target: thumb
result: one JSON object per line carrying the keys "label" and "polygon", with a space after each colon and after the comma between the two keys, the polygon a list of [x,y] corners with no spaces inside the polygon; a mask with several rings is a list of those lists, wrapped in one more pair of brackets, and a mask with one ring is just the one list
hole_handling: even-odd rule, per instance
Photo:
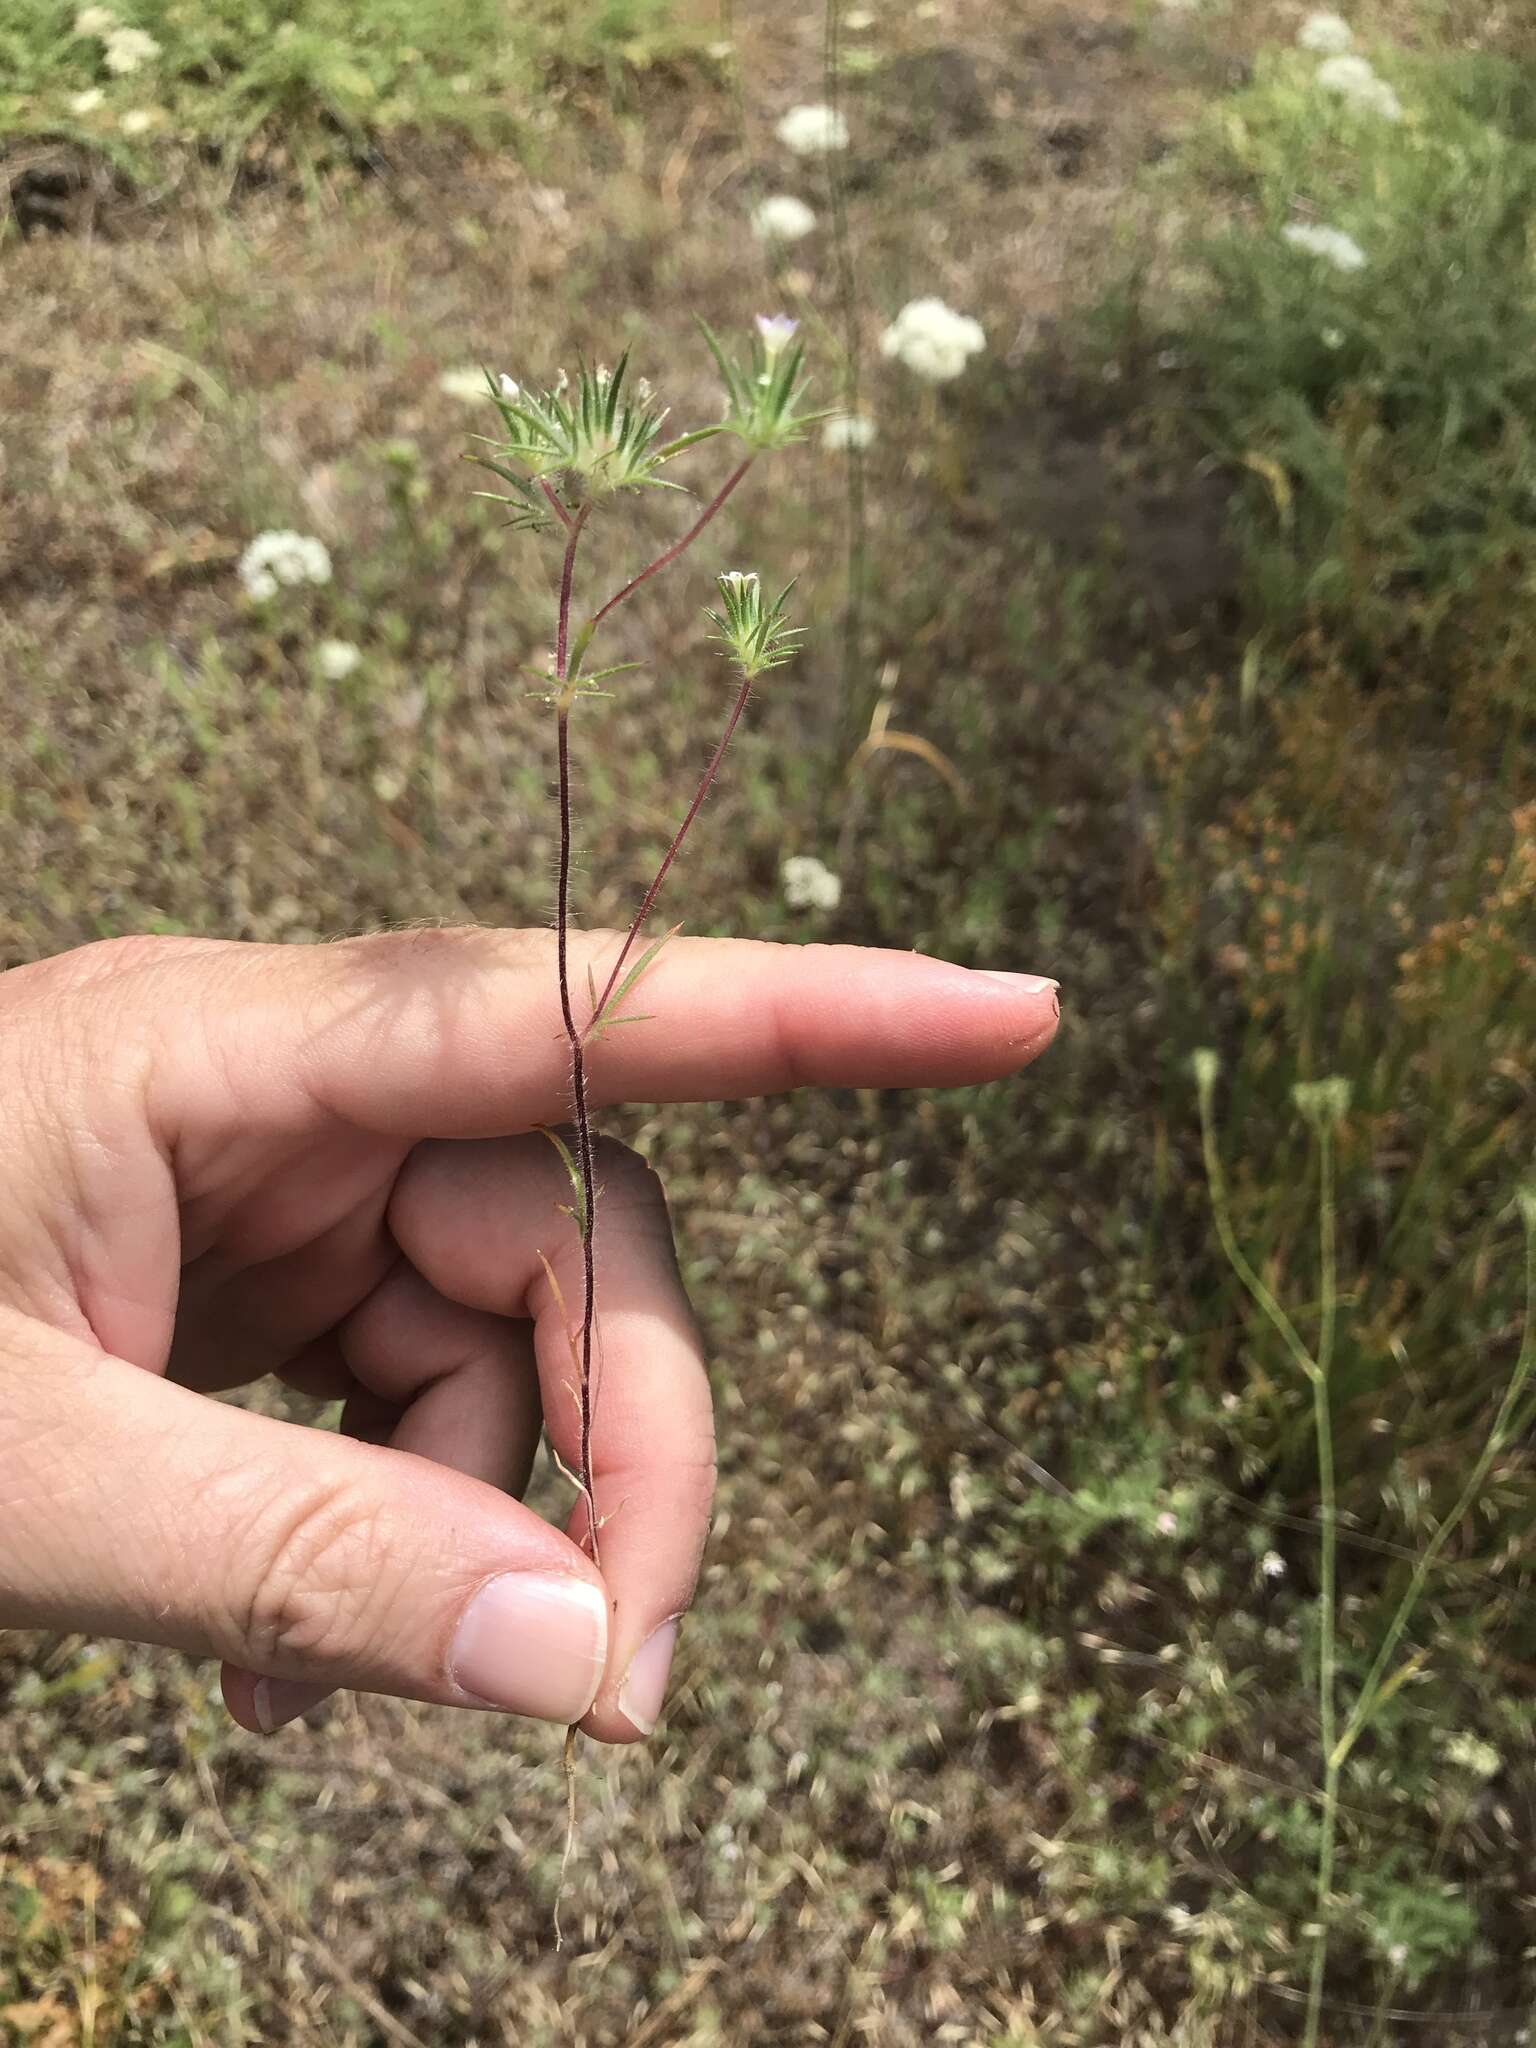
{"label": "thumb", "polygon": [[[195,1394],[30,1321],[0,1330],[0,1463],[6,1512],[0,1519],[0,1625],[122,1636],[222,1658],[270,1683],[279,1700],[344,1686],[574,1723],[592,1708],[606,1660],[608,1601],[598,1572],[572,1541],[494,1487],[422,1458],[256,1416]],[[257,1682],[230,1700],[239,1718],[258,1728],[277,1720]]]}

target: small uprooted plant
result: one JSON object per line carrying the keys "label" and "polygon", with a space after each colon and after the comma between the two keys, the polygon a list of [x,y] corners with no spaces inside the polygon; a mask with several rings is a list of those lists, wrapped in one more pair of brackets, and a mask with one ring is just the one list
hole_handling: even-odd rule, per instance
{"label": "small uprooted plant", "polygon": [[[704,332],[724,387],[724,415],[717,423],[665,439],[666,416],[645,380],[630,381],[628,352],[613,367],[581,368],[573,380],[562,371],[549,389],[533,390],[487,372],[487,390],[501,417],[500,436],[481,436],[473,459],[499,479],[502,489],[480,493],[510,508],[512,527],[552,536],[562,544],[551,669],[540,676],[537,693],[554,711],[557,744],[558,862],[555,916],[559,1007],[570,1058],[570,1143],[551,1131],[573,1181],[572,1217],[582,1245],[583,1291],[570,1339],[579,1424],[579,1456],[572,1478],[586,1506],[586,1548],[599,1561],[599,1520],[592,1484],[595,1312],[594,1230],[598,1195],[587,1085],[587,1053],[604,1031],[635,1020],[622,1014],[626,1000],[670,934],[640,946],[645,925],[713,783],[758,676],[790,659],[802,634],[786,620],[788,587],[769,597],[756,573],[726,571],[715,578],[719,604],[705,611],[736,672],[737,688],[719,739],[600,990],[589,971],[585,1002],[570,982],[572,832],[571,720],[574,709],[634,663],[591,669],[588,659],[601,626],[644,584],[676,563],[712,523],[759,458],[794,443],[820,415],[806,411],[804,351],[792,319],[759,317],[746,355],[733,354],[707,327]],[[721,436],[736,442],[739,457],[707,505],[682,536],[587,614],[574,605],[581,543],[592,523],[629,496],[655,489],[681,490],[663,471],[682,453]],[[568,1781],[576,1734],[572,1728],[565,1744]]]}

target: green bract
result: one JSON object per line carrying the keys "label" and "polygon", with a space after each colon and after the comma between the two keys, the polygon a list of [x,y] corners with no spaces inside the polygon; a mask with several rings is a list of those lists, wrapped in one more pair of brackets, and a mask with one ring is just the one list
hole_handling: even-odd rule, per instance
{"label": "green bract", "polygon": [[782,606],[794,584],[788,584],[774,601],[765,603],[758,575],[731,570],[716,577],[723,602],[723,611],[708,609],[706,614],[718,629],[717,638],[729,649],[744,677],[750,678],[788,661],[797,650],[796,643],[804,637],[803,630],[788,626]]}
{"label": "green bract", "polygon": [[513,526],[543,527],[553,514],[544,486],[549,485],[574,503],[598,502],[618,492],[655,488],[679,489],[657,473],[674,456],[721,430],[712,426],[660,444],[666,409],[653,406],[642,384],[640,397],[633,401],[624,393],[628,351],[613,369],[583,367],[572,385],[563,375],[555,388],[541,393],[524,390],[504,378],[499,386],[487,372],[487,389],[501,416],[505,438],[480,437],[491,452],[473,458],[501,479],[511,493],[481,493],[513,508]]}
{"label": "green bract", "polygon": [[807,427],[831,415],[824,411],[808,412],[801,410],[809,387],[801,374],[805,347],[795,339],[796,322],[782,315],[771,319],[759,316],[747,362],[729,356],[707,323],[699,322],[725,386],[726,412],[720,430],[736,435],[755,451],[782,448],[802,438]]}

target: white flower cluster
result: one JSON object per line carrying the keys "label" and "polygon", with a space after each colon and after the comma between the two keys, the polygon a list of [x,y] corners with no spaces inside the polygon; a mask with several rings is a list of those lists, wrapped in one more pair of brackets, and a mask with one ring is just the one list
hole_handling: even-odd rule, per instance
{"label": "white flower cluster", "polygon": [[881,336],[881,354],[900,361],[917,376],[934,383],[949,381],[961,375],[971,355],[985,349],[985,332],[974,318],[957,313],[938,297],[929,296],[910,301]]}
{"label": "white flower cluster", "polygon": [[776,195],[764,198],[754,210],[752,217],[753,232],[761,240],[767,242],[800,240],[816,227],[816,215],[808,205],[794,195]]}
{"label": "white flower cluster", "polygon": [[280,587],[308,583],[322,585],[331,581],[332,564],[329,552],[321,540],[289,530],[267,530],[256,536],[244,551],[237,570],[248,594],[255,600],[271,599]]}
{"label": "white flower cluster", "polygon": [[798,855],[786,858],[781,865],[781,878],[786,904],[793,909],[811,909],[829,911],[836,909],[841,900],[842,886],[839,877],[815,856]]}
{"label": "white flower cluster", "polygon": [[876,434],[875,422],[864,414],[833,414],[823,427],[823,444],[829,451],[866,450],[874,441]]}
{"label": "white flower cluster", "polygon": [[1323,90],[1341,98],[1351,110],[1375,115],[1396,122],[1402,118],[1402,102],[1392,87],[1376,73],[1366,57],[1345,52],[1328,56],[1318,68],[1315,81]]}
{"label": "white flower cluster", "polygon": [[[845,149],[850,139],[846,121],[837,109],[823,104],[808,104],[792,107],[778,123],[775,131],[780,141],[796,156],[812,156]],[[794,194],[777,194],[764,197],[754,208],[750,219],[753,232],[759,240],[769,244],[795,242],[814,231],[818,217],[810,206]]]}
{"label": "white flower cluster", "polygon": [[1443,1744],[1444,1753],[1449,1761],[1458,1765],[1476,1777],[1487,1780],[1497,1775],[1503,1767],[1503,1761],[1498,1751],[1490,1744],[1472,1733],[1458,1732],[1445,1738]]}
{"label": "white flower cluster", "polygon": [[848,125],[839,111],[823,104],[794,106],[784,115],[776,127],[777,138],[796,155],[817,155],[845,149],[849,141]]}
{"label": "white flower cluster", "polygon": [[442,372],[437,381],[437,388],[446,395],[466,401],[478,400],[487,396],[487,386],[484,372],[476,367],[449,368]]}
{"label": "white flower cluster", "polygon": [[1292,222],[1282,230],[1283,239],[1289,244],[1330,264],[1341,272],[1354,273],[1365,267],[1367,260],[1365,252],[1355,240],[1344,231],[1328,226]]}
{"label": "white flower cluster", "polygon": [[361,651],[355,643],[334,638],[320,640],[315,649],[316,664],[323,679],[334,682],[343,681],[355,671],[361,660]]}
{"label": "white flower cluster", "polygon": [[161,55],[161,45],[146,31],[121,24],[110,9],[99,6],[87,6],[75,17],[74,30],[77,36],[95,38],[103,41],[107,68],[117,75],[128,75]]}
{"label": "white flower cluster", "polygon": [[115,75],[129,75],[160,55],[160,44],[148,32],[130,27],[119,27],[108,32],[104,39],[106,65]]}
{"label": "white flower cluster", "polygon": [[1348,24],[1339,14],[1325,10],[1311,13],[1306,18],[1297,34],[1297,44],[1301,49],[1323,56],[1333,56],[1349,51],[1353,44],[1353,33]]}

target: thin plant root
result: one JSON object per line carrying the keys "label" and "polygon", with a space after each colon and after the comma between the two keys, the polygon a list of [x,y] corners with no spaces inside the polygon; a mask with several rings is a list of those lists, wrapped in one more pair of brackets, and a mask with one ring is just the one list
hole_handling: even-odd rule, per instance
{"label": "thin plant root", "polygon": [[579,1730],[573,1723],[566,1730],[562,1755],[562,1767],[566,1789],[566,1829],[553,1914],[553,1927],[557,1952],[563,1948],[562,1909],[566,1895],[568,1872],[574,1853],[577,1827],[576,1752]]}

